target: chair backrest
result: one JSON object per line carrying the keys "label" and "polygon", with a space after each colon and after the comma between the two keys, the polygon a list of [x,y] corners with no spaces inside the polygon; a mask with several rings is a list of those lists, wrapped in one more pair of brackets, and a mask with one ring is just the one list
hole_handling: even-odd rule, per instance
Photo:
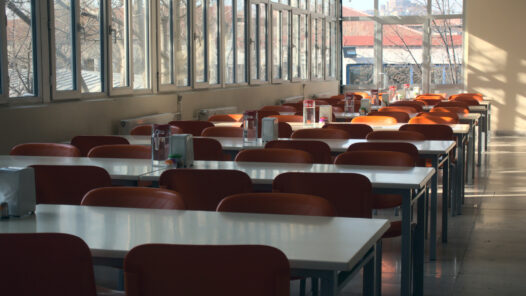
{"label": "chair backrest", "polygon": [[214,125],[212,122],[206,121],[188,120],[190,121],[177,120],[179,121],[172,121],[168,124],[179,127],[184,132],[181,132],[187,134],[191,134],[194,136],[201,136],[202,131],[206,128],[209,127],[213,127]]}
{"label": "chair backrest", "polygon": [[398,123],[406,123],[409,121],[410,117],[409,113],[405,112],[393,111],[372,111],[367,115],[372,116],[389,116],[395,118]]}
{"label": "chair backrest", "polygon": [[458,94],[450,96],[449,99],[450,100],[455,100],[455,99],[460,97],[461,98],[472,98],[478,101],[479,102],[483,101],[483,95],[479,93],[461,93],[463,94]]}
{"label": "chair backrest", "polygon": [[413,165],[419,162],[419,153],[417,148],[413,144],[404,142],[363,142],[361,143],[355,143],[349,146],[346,152],[365,151],[390,151],[399,152],[407,154],[411,156],[413,160]]}
{"label": "chair backrest", "polygon": [[425,95],[420,95],[415,98],[416,101],[420,101],[425,103],[427,105],[436,105],[442,101],[446,99],[440,95],[430,94],[423,94]]}
{"label": "chair backrest", "polygon": [[0,269],[0,277],[2,284],[2,295],[51,295],[64,296],[68,295],[89,296],[97,296],[90,250],[84,241],[73,235],[58,233],[11,233],[9,234],[0,234],[0,258],[3,268]]}
{"label": "chair backrest", "polygon": [[284,141],[277,140],[266,143],[265,148],[278,148],[293,149],[302,150],[311,154],[313,163],[323,163],[328,164],[332,163],[331,150],[329,146],[325,142],[312,140],[288,140]]}
{"label": "chair backrest", "polygon": [[238,153],[235,158],[235,161],[242,162],[272,162],[295,163],[313,163],[313,158],[310,153],[301,150],[295,149],[273,148],[269,148],[267,149],[253,149],[243,150]]}
{"label": "chair backrest", "polygon": [[221,144],[218,140],[210,138],[202,138],[195,137],[193,140],[193,151],[195,160],[214,160],[218,161],[231,160],[231,157],[227,154],[223,153],[223,149]]}
{"label": "chair backrest", "polygon": [[346,97],[345,96],[344,94],[340,94],[332,96],[331,95],[330,99],[338,99],[342,100]]}
{"label": "chair backrest", "polygon": [[435,107],[458,107],[467,108],[469,112],[468,106],[470,106],[466,103],[461,101],[457,101],[451,100],[452,101],[442,102],[438,103]]}
{"label": "chair backrest", "polygon": [[399,101],[391,103],[390,102],[390,106],[408,106],[417,109],[417,112],[422,112],[423,110],[423,106],[427,105],[423,102],[421,101],[417,101],[411,100],[413,101]]}
{"label": "chair backrest", "polygon": [[413,156],[403,152],[395,151],[366,150],[365,150],[359,151],[351,151],[343,153],[338,155],[335,160],[335,164],[360,165],[388,166],[405,166],[410,167],[415,166],[416,162]]}
{"label": "chair backrest", "polygon": [[267,117],[273,115],[279,115],[281,114],[277,111],[269,110],[261,110],[257,111],[257,117],[260,122],[262,118]]}
{"label": "chair backrest", "polygon": [[340,129],[346,131],[351,139],[365,139],[368,133],[372,132],[373,130],[369,125],[363,124],[332,124],[328,123],[323,126],[323,128],[336,129]]}
{"label": "chair backrest", "polygon": [[267,117],[274,117],[278,119],[278,122],[303,122],[303,116],[299,115],[272,115]]}
{"label": "chair backrest", "polygon": [[83,196],[89,191],[95,188],[102,187],[107,187],[111,186],[111,178],[107,172],[103,168],[92,166],[46,165],[33,165],[35,173],[36,201],[37,204],[63,204],[80,205]]}
{"label": "chair backrest", "polygon": [[414,131],[373,131],[367,135],[366,139],[371,140],[424,140],[426,139],[424,135],[418,132]]}
{"label": "chair backrest", "polygon": [[372,186],[368,178],[360,174],[348,173],[305,173],[291,172],[281,174],[276,177],[273,182],[273,191],[277,192],[281,192],[305,194],[312,194],[326,199],[333,205],[336,210],[336,216],[347,217],[353,217],[372,218]]}
{"label": "chair backrest", "polygon": [[125,285],[126,295],[133,296],[147,295],[152,296],[175,295],[218,295],[241,296],[247,295],[256,296],[288,296],[290,292],[290,271],[288,259],[280,250],[270,246],[254,245],[186,245],[148,244],[133,248],[126,256],[124,262]]}
{"label": "chair backrest", "polygon": [[23,144],[19,144],[13,147],[10,152],[10,155],[31,156],[53,156],[76,157],[80,157],[80,150],[76,147],[72,145],[67,144],[49,143],[25,143]]}
{"label": "chair backrest", "polygon": [[466,107],[437,107],[435,106],[434,108],[429,111],[432,112],[448,112],[456,114],[467,114],[469,113],[469,109]]}
{"label": "chair backrest", "polygon": [[[459,118],[457,114],[456,113],[446,112],[423,112],[425,113],[421,113],[416,117],[410,119],[409,123],[423,123],[428,122],[426,123],[443,124],[455,124],[459,122]],[[426,118],[427,120],[420,120],[417,118]]]}
{"label": "chair backrest", "polygon": [[351,120],[352,123],[367,123],[384,124],[393,125],[397,123],[397,121],[395,118],[388,116],[382,116],[372,115],[370,116],[360,116],[356,117]]}
{"label": "chair backrest", "polygon": [[182,197],[176,192],[168,189],[144,187],[104,187],[91,190],[85,194],[80,205],[93,206],[116,207],[137,208],[160,209],[178,209],[183,210],[186,208]]}
{"label": "chair backrest", "polygon": [[298,111],[294,106],[280,105],[271,105],[267,106],[263,106],[259,111],[275,111],[279,113],[280,112],[294,112]]}
{"label": "chair backrest", "polygon": [[422,133],[426,138],[426,140],[450,140],[454,139],[454,136],[452,128],[450,126],[437,124],[407,124],[400,127],[400,131],[414,131]]}
{"label": "chair backrest", "polygon": [[[146,125],[140,125],[135,127],[130,131],[130,135],[140,135],[151,136],[152,134],[152,124],[148,124]],[[171,135],[172,134],[182,134],[183,132],[184,131],[180,128],[176,126],[170,126]]]}
{"label": "chair backrest", "polygon": [[102,145],[110,145],[125,144],[129,144],[128,140],[122,137],[116,136],[75,136],[71,141],[71,145],[76,146],[80,150],[81,156],[86,156],[91,148]]}
{"label": "chair backrest", "polygon": [[231,127],[219,126],[215,126],[213,127],[209,127],[204,129],[202,132],[201,136],[208,137],[235,137],[239,138],[243,137],[243,128],[241,127]]}
{"label": "chair backrest", "polygon": [[333,216],[337,213],[331,203],[323,198],[313,195],[289,193],[246,193],[229,196],[223,199],[218,206],[216,211],[229,212],[262,213],[274,214],[297,215],[320,216]]}
{"label": "chair backrest", "polygon": [[325,128],[327,129],[313,128],[307,129],[301,129],[293,132],[290,138],[297,139],[348,139],[349,135],[346,131],[339,129]]}
{"label": "chair backrest", "polygon": [[278,122],[278,137],[281,138],[290,138],[293,132],[291,125],[285,122]]}
{"label": "chair backrest", "polygon": [[251,192],[252,190],[252,183],[250,177],[243,172],[235,170],[210,170],[188,169],[172,169],[162,173],[160,177],[159,183],[161,187],[176,191],[182,195],[187,209],[192,210],[203,210],[214,211],[221,200],[225,197],[233,194]]}
{"label": "chair backrest", "polygon": [[379,112],[404,112],[408,114],[415,113],[419,112],[418,111],[418,109],[412,106],[390,106],[388,107],[383,107],[379,109]]}
{"label": "chair backrest", "polygon": [[475,106],[479,105],[479,101],[476,99],[470,96],[462,96],[458,95],[460,96],[454,97],[452,100],[450,97],[450,100],[454,101],[458,101],[463,102],[470,106]]}
{"label": "chair backrest", "polygon": [[242,121],[243,118],[243,114],[215,114],[217,115],[213,115],[208,118],[208,121],[215,122],[238,122]]}
{"label": "chair backrest", "polygon": [[151,148],[149,146],[141,145],[102,145],[94,147],[88,152],[87,156],[95,158],[119,158],[142,159],[150,159],[152,156]]}
{"label": "chair backrest", "polygon": [[370,98],[370,97],[369,93],[365,92],[355,92],[352,94],[357,95],[358,95],[362,97],[363,98]]}

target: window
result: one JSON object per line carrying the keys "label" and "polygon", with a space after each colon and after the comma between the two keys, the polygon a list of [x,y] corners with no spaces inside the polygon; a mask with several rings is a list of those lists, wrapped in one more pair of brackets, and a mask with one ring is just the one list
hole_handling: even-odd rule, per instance
{"label": "window", "polygon": [[289,10],[283,9],[273,9],[272,14],[272,66],[272,75],[273,81],[283,81],[289,79],[289,61],[290,41],[289,34],[290,20],[289,16],[290,14]]}
{"label": "window", "polygon": [[111,0],[111,40],[112,72],[112,88],[124,88],[130,86],[129,67],[129,53],[130,53],[128,40],[129,32],[129,17],[127,1]]}
{"label": "window", "polygon": [[174,0],[160,0],[159,3],[159,45],[159,56],[158,54],[159,64],[158,69],[160,74],[160,85],[175,84],[175,74],[174,67],[175,69],[174,44],[174,10],[173,12],[174,4]]}
{"label": "window", "polygon": [[250,44],[251,62],[250,64],[251,74],[250,78],[252,82],[260,82],[267,81],[267,4],[251,4],[251,21]]}
{"label": "window", "polygon": [[292,78],[294,81],[307,79],[307,62],[308,58],[307,53],[307,44],[309,36],[307,28],[307,14],[293,14],[292,23],[292,46],[291,44],[292,52]]}
{"label": "window", "polygon": [[175,12],[175,23],[174,27],[175,35],[175,77],[177,86],[189,86],[191,82],[190,77],[191,52],[190,49],[191,42],[190,41],[190,16],[188,8],[190,0],[175,0],[175,6],[174,8]]}
{"label": "window", "polygon": [[80,6],[79,38],[80,42],[80,67],[81,75],[80,80],[82,93],[99,93],[105,90],[103,85],[104,79],[103,43],[103,30],[103,2],[99,0],[80,0],[79,4]]}
{"label": "window", "polygon": [[243,0],[224,0],[225,30],[225,83],[229,84],[246,82],[245,61],[245,10],[245,5]]}
{"label": "window", "polygon": [[77,90],[77,78],[74,67],[76,63],[75,40],[76,31],[74,26],[75,20],[72,0],[68,1],[56,0],[54,2],[54,12],[55,62],[55,69],[56,73],[55,78],[57,91],[72,90]]}
{"label": "window", "polygon": [[220,39],[218,36],[219,32],[220,22],[217,0],[195,0],[194,13],[194,37],[195,59],[195,81],[196,85],[202,85],[215,84],[219,83],[219,43]]}
{"label": "window", "polygon": [[133,68],[133,89],[150,89],[150,47],[149,42],[150,38],[149,23],[149,0],[131,0],[132,30],[132,48],[133,58],[132,62]]}
{"label": "window", "polygon": [[311,79],[322,79],[324,71],[323,50],[323,22],[321,18],[312,18],[311,29],[312,27],[311,36]]}

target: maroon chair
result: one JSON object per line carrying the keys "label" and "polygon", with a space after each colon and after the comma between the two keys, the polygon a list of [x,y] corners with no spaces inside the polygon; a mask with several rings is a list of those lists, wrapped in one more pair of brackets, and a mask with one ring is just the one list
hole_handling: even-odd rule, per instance
{"label": "maroon chair", "polygon": [[238,122],[242,121],[243,117],[243,114],[215,114],[217,115],[213,115],[208,118],[208,121],[213,122]]}
{"label": "maroon chair", "polygon": [[368,178],[360,174],[348,173],[307,173],[291,172],[281,174],[276,177],[273,182],[273,191],[278,192],[308,194],[319,196],[326,199],[333,205],[336,210],[336,216],[345,217],[351,217],[372,218],[372,186]]}
{"label": "maroon chair", "polygon": [[417,148],[413,144],[404,142],[364,142],[360,143],[355,143],[349,146],[346,152],[365,151],[391,151],[403,153],[410,155],[413,159],[413,166],[418,163],[419,159],[419,153]]}
{"label": "maroon chair", "polygon": [[331,150],[329,146],[325,142],[312,140],[274,140],[276,141],[271,141],[266,144],[264,148],[276,148],[295,149],[302,150],[311,154],[313,163],[323,163],[328,164],[332,163]]}
{"label": "maroon chair", "polygon": [[[148,124],[146,125],[140,125],[135,127],[130,131],[130,135],[138,135],[151,136],[152,134],[152,128],[153,130],[152,124]],[[174,126],[170,126],[170,130],[171,134],[182,134],[183,132],[181,128]]]}
{"label": "maroon chair", "polygon": [[251,192],[252,190],[252,183],[250,177],[243,172],[235,170],[210,170],[188,169],[172,169],[163,172],[160,177],[159,183],[161,187],[176,191],[182,195],[185,204],[188,210],[201,210],[214,211],[221,200],[225,197],[233,194]]}
{"label": "maroon chair", "polygon": [[217,207],[217,211],[222,212],[266,213],[271,214],[298,215],[319,216],[334,216],[336,212],[330,202],[320,197],[312,195],[289,193],[278,193],[247,193],[231,195],[223,199]]}
{"label": "maroon chair", "polygon": [[80,151],[81,156],[87,156],[88,152],[94,147],[102,145],[111,145],[126,144],[130,144],[128,140],[122,137],[116,136],[75,136],[71,141],[71,145],[76,146]]}
{"label": "maroon chair", "polygon": [[370,133],[369,133],[366,138],[368,140],[410,140],[421,141],[426,140],[425,136],[422,134],[418,132],[414,131],[374,131]]}
{"label": "maroon chair", "polygon": [[390,106],[407,106],[415,108],[417,111],[418,112],[424,112],[423,107],[426,106],[425,102],[420,101],[416,101],[412,100],[413,101],[399,101],[391,103],[390,102]]}
{"label": "maroon chair", "polygon": [[107,187],[111,186],[111,179],[108,173],[103,168],[92,166],[46,165],[33,165],[35,176],[36,200],[36,204],[63,204],[80,205],[82,199],[87,192],[95,188],[102,187]]}
{"label": "maroon chair", "polygon": [[243,128],[239,127],[213,126],[215,127],[210,127],[206,128],[202,131],[201,136],[206,137],[235,137],[239,138],[243,137]]}
{"label": "maroon chair", "polygon": [[368,125],[366,124],[325,124],[322,128],[339,129],[346,131],[349,135],[349,138],[354,139],[365,139],[367,135],[368,134],[374,130]]}
{"label": "maroon chair", "polygon": [[271,148],[273,149],[268,148],[266,149],[249,149],[240,151],[236,156],[235,159],[236,162],[272,162],[295,163],[313,163],[313,158],[310,153],[301,150],[295,149]]}
{"label": "maroon chair", "polygon": [[278,119],[278,122],[303,122],[303,116],[299,115],[271,115],[266,117],[274,117]]}
{"label": "maroon chair", "polygon": [[1,292],[2,295],[46,295],[69,296],[73,295],[80,296],[97,296],[96,291],[91,254],[90,250],[84,241],[73,235],[58,233],[12,233],[8,234],[0,234],[0,259],[2,266],[0,270],[0,280],[3,284]]}
{"label": "maroon chair", "polygon": [[177,209],[182,210],[186,209],[183,199],[180,194],[174,191],[160,188],[138,187],[104,187],[94,189],[85,194],[80,205],[91,206],[118,207],[135,208],[162,209]]}
{"label": "maroon chair", "polygon": [[281,138],[290,138],[293,132],[291,125],[285,122],[278,122],[278,137]]}
{"label": "maroon chair", "polygon": [[143,145],[131,145],[128,144],[124,145],[105,145],[97,146],[93,148],[88,152],[87,156],[91,158],[118,158],[141,159],[151,159],[152,156],[151,147]]}
{"label": "maroon chair", "polygon": [[223,161],[227,161],[231,160],[231,156],[223,152],[223,149],[221,144],[218,140],[210,138],[201,138],[195,137],[197,138],[193,138],[193,151],[195,160],[208,160]]}
{"label": "maroon chair", "polygon": [[349,135],[346,131],[339,129],[328,129],[311,128],[307,129],[301,129],[293,132],[290,138],[297,139],[349,139]]}
{"label": "maroon chair", "polygon": [[293,113],[298,111],[297,110],[296,107],[292,106],[280,105],[271,105],[267,106],[263,106],[258,112],[261,111],[274,111],[279,113],[280,112],[289,112]]}
{"label": "maroon chair", "polygon": [[52,156],[75,157],[80,157],[80,150],[76,147],[72,145],[67,144],[47,143],[23,143],[25,144],[20,144],[13,147],[10,152],[10,155],[29,156]]}
{"label": "maroon chair", "polygon": [[177,120],[179,121],[172,121],[168,123],[171,125],[176,126],[180,128],[184,134],[191,134],[194,136],[201,136],[202,131],[206,128],[208,127],[212,127],[215,125],[211,122],[207,121],[202,121],[190,120],[186,121],[182,120]]}
{"label": "maroon chair", "polygon": [[183,295],[275,296],[288,296],[290,292],[290,271],[288,259],[280,250],[270,246],[254,245],[187,245],[147,244],[133,248],[126,256],[124,261],[125,287],[126,293],[131,296],[146,295],[150,296]]}

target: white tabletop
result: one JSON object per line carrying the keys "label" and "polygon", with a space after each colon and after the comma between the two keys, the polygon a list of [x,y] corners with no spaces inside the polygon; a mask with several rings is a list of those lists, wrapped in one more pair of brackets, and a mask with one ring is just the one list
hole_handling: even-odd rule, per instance
{"label": "white tabletop", "polygon": [[481,114],[479,113],[466,113],[468,114],[461,113],[463,114],[458,114],[460,120],[478,120],[481,116]]}
{"label": "white tabletop", "polygon": [[[390,125],[370,123],[359,123],[362,124],[366,124],[372,127],[374,131],[378,131],[382,130],[387,131],[399,131],[400,127],[408,123],[398,123]],[[306,125],[302,123],[298,122],[288,122],[291,126],[294,131],[307,128],[319,128],[323,127],[324,123],[317,123]],[[470,126],[469,124],[446,124],[453,129],[453,134],[466,134],[469,132]],[[330,124],[349,124],[351,123],[345,122],[333,122]]]}
{"label": "white tabletop", "polygon": [[37,205],[36,215],[0,221],[0,233],[31,233],[54,232],[66,233],[78,236],[86,242],[95,257],[122,259],[129,250],[136,246],[147,243],[200,244],[222,245],[237,244],[256,244],[273,246],[283,251],[289,260],[291,268],[338,270],[349,270],[364,256],[389,227],[386,219],[375,219],[342,218],[234,213],[222,213],[202,211],[182,211],[58,205]]}
{"label": "white tabletop", "polygon": [[[366,166],[321,164],[273,163],[267,162],[245,162],[223,161],[194,161],[193,169],[198,169],[215,170],[219,169],[232,170],[238,170],[246,173],[251,179],[254,184],[271,184],[275,177],[282,173],[291,172],[322,173],[356,173],[366,176],[372,184],[373,188],[402,189],[419,189],[429,182],[435,172],[434,168],[420,167],[403,167],[381,166]],[[158,181],[160,176],[164,170],[159,170],[151,173],[140,176],[140,179],[146,181]],[[171,169],[171,167],[166,167],[166,169]]]}
{"label": "white tabletop", "polygon": [[20,156],[0,155],[0,167],[25,167],[33,165],[84,165],[95,166],[103,168],[108,172],[112,179],[129,180],[138,180],[139,176],[153,171],[160,168],[152,166],[152,161],[149,159],[132,159],[110,158],[98,158],[76,157],[59,157],[37,156]]}

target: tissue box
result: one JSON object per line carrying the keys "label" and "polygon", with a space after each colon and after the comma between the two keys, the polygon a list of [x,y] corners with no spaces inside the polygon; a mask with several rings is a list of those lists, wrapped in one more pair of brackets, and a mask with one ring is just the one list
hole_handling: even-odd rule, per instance
{"label": "tissue box", "polygon": [[320,105],[319,108],[319,115],[320,121],[321,123],[321,118],[326,118],[327,122],[331,122],[333,121],[332,114],[333,114],[331,105]]}
{"label": "tissue box", "polygon": [[278,139],[278,123],[277,118],[267,117],[263,117],[262,120],[261,137],[263,142],[267,142],[272,141]]}
{"label": "tissue box", "polygon": [[170,136],[170,159],[174,156],[178,156],[180,160],[177,165],[181,167],[192,167],[194,159],[193,146],[193,139],[191,134],[175,134]]}
{"label": "tissue box", "polygon": [[20,216],[31,213],[35,211],[36,203],[35,180],[34,173],[34,169],[29,167],[25,168],[18,168],[9,167],[5,168],[0,168],[0,203],[7,202],[10,216]]}

